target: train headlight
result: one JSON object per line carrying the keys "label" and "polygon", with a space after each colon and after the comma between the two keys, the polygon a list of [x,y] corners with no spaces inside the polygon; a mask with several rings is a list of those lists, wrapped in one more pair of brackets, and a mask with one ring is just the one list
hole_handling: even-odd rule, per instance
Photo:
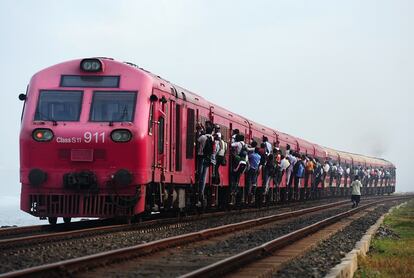
{"label": "train headlight", "polygon": [[47,142],[52,140],[54,136],[52,130],[48,129],[35,129],[32,134],[32,136],[35,141],[42,142]]}
{"label": "train headlight", "polygon": [[111,139],[115,142],[127,142],[131,140],[132,136],[132,135],[130,131],[125,129],[120,129],[112,131],[111,135]]}
{"label": "train headlight", "polygon": [[28,176],[30,183],[34,186],[38,186],[45,182],[47,178],[47,174],[41,170],[36,168],[34,169],[33,169],[29,172],[29,176]]}
{"label": "train headlight", "polygon": [[99,72],[103,71],[103,65],[100,59],[92,59],[88,58],[90,59],[83,59],[80,64],[81,71],[82,70],[88,72]]}
{"label": "train headlight", "polygon": [[124,169],[120,169],[114,174],[112,178],[116,185],[125,186],[129,185],[132,181],[132,175],[128,170]]}

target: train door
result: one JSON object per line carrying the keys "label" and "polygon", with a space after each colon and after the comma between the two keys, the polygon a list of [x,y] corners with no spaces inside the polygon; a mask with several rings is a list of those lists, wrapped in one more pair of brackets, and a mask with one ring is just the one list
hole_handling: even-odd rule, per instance
{"label": "train door", "polygon": [[168,155],[167,153],[168,159],[168,167],[169,173],[168,182],[172,183],[173,181],[173,174],[175,170],[175,158],[176,154],[175,143],[176,139],[174,135],[175,134],[174,130],[175,126],[175,115],[176,117],[175,108],[176,103],[174,100],[170,100],[169,112],[168,114],[169,116],[167,136],[169,144],[168,145]]}
{"label": "train door", "polygon": [[165,192],[164,187],[166,177],[165,176],[167,169],[166,151],[167,151],[166,145],[167,145],[166,135],[167,115],[168,108],[166,104],[167,102],[164,96],[159,100],[154,93],[151,97],[150,111],[149,116],[149,134],[152,135],[152,151],[153,155],[152,176],[152,183],[147,187],[146,198],[147,210],[151,209],[153,211],[158,211],[164,207]]}
{"label": "train door", "polygon": [[156,100],[151,101],[150,114],[150,119],[149,126],[150,124],[149,134],[152,135],[153,141],[152,145],[153,149],[153,166],[152,164],[153,172],[153,182],[165,182],[166,160],[166,142],[165,129],[166,131],[167,108],[165,102]]}

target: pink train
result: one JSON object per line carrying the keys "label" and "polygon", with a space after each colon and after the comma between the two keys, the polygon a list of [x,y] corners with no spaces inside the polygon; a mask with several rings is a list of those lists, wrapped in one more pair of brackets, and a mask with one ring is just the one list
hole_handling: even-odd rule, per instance
{"label": "pink train", "polygon": [[[392,175],[364,188],[364,193],[377,194],[391,193],[395,191],[395,168],[393,164],[382,159],[332,150],[261,125],[207,101],[200,96],[174,84],[131,63],[124,63],[108,58],[89,58],[69,61],[49,67],[35,74],[28,85],[26,94],[22,94],[18,97],[24,101],[20,139],[21,209],[37,217],[48,218],[50,223],[55,223],[59,216],[67,222],[73,217],[132,217],[156,210],[162,211],[194,209],[197,202],[196,177],[196,124],[210,122],[219,126],[224,140],[230,143],[232,131],[238,129],[245,137],[247,143],[254,140],[260,144],[264,135],[273,144],[277,144],[283,154],[287,145],[291,146],[292,151],[323,161],[327,160],[354,168],[358,167],[376,168]],[[211,169],[207,179],[206,198],[208,207],[225,207],[229,205],[231,164],[220,167],[220,185],[211,184]],[[333,186],[327,178],[317,186],[317,197],[348,195],[350,180],[343,178]],[[276,187],[271,183],[267,202],[286,201],[286,179],[282,178],[280,186]],[[262,194],[262,175],[259,174],[257,196]],[[243,174],[238,185],[241,189],[245,188],[245,178]],[[239,205],[243,205],[245,190],[240,191]],[[227,161],[231,161],[231,153],[227,151]],[[300,186],[302,191],[305,187],[302,180]]]}

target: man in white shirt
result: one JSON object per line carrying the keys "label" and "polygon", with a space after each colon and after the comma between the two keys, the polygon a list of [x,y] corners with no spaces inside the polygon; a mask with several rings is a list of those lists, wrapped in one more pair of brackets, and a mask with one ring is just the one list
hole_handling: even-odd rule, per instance
{"label": "man in white shirt", "polygon": [[323,176],[322,180],[323,188],[325,187],[325,182],[327,174],[328,175],[330,168],[329,162],[327,161],[326,161],[322,169],[323,169]]}
{"label": "man in white shirt", "polygon": [[358,176],[355,176],[354,180],[351,184],[352,192],[351,200],[353,204],[352,207],[353,208],[357,207],[358,206],[360,201],[362,184],[361,183]]}
{"label": "man in white shirt", "polygon": [[266,155],[269,156],[272,152],[272,146],[270,142],[269,142],[267,137],[265,136],[263,136],[263,143],[265,143],[266,148],[265,152],[266,150]]}

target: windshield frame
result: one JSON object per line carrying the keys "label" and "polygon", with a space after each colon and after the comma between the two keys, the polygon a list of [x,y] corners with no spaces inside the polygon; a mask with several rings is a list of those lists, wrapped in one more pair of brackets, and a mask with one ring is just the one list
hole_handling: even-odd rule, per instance
{"label": "windshield frame", "polygon": [[[62,90],[56,89],[58,90],[50,89],[40,89],[39,92],[37,101],[36,106],[34,112],[33,121],[41,121],[62,122],[79,122],[82,112],[84,96],[84,91],[82,90]],[[55,119],[51,118],[45,119],[43,119],[43,113],[39,110],[39,106],[41,101],[42,94],[45,93],[54,93],[52,92],[59,93],[65,93],[69,94],[74,93],[78,93],[80,94],[79,107],[76,119],[67,120]],[[40,119],[35,118],[39,115]]]}
{"label": "windshield frame", "polygon": [[[90,107],[88,122],[103,123],[107,122],[111,123],[118,122],[118,123],[127,122],[134,122],[136,108],[137,106],[138,95],[138,91],[120,90],[119,91],[115,90],[94,90],[92,93],[92,97]],[[105,120],[107,121],[99,120],[93,120],[92,117],[94,109],[94,105],[96,96],[100,94],[107,94],[109,93],[115,94],[122,93],[126,93],[133,94],[133,104],[131,116],[131,120]]]}

